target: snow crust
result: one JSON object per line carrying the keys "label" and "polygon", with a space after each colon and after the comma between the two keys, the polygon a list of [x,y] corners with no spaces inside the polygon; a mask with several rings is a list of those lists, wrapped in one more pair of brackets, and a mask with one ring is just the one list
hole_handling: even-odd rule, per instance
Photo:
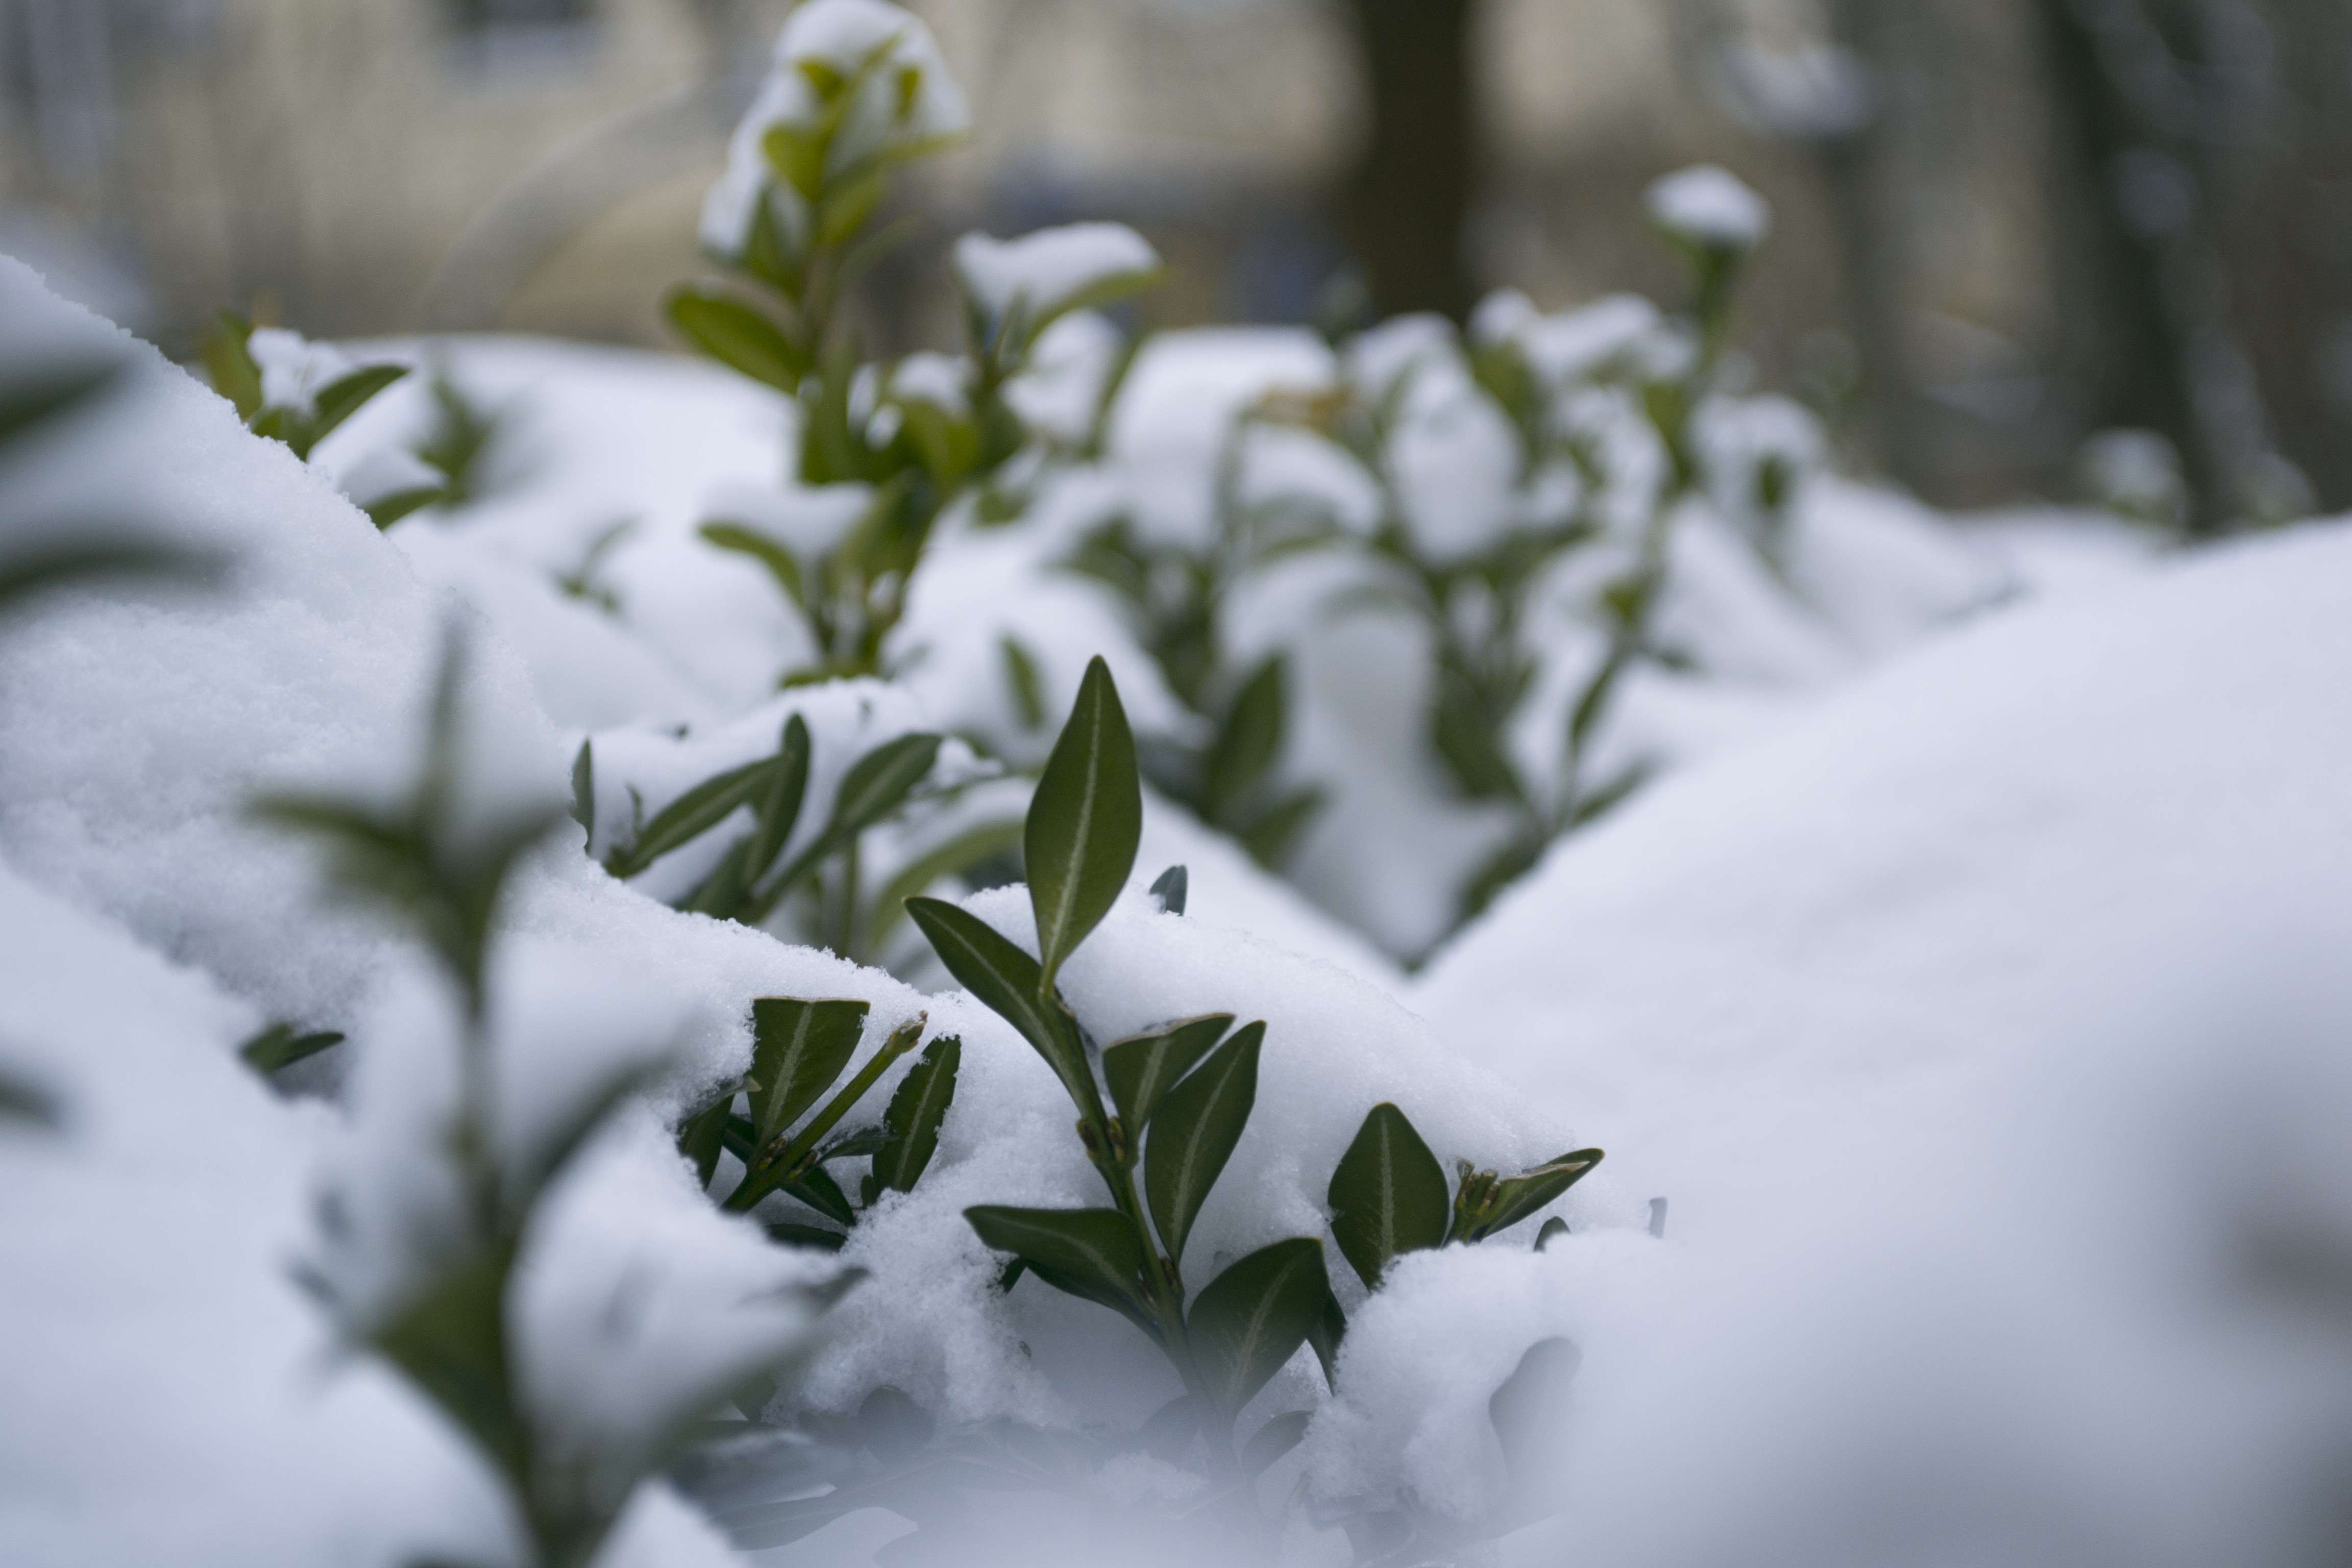
{"label": "snow crust", "polygon": [[1645,195],[1652,219],[1669,233],[1700,246],[1745,251],[1757,247],[1770,231],[1770,210],[1763,199],[1729,172],[1713,164],[1702,164],[1668,176],[1654,184]]}
{"label": "snow crust", "polygon": [[1115,282],[1147,277],[1160,269],[1158,253],[1133,229],[1117,223],[1089,222],[1041,229],[1007,241],[975,232],[961,237],[953,248],[953,266],[968,297],[995,321],[1006,320],[1018,307],[1032,323],[1050,320],[1095,291]]}

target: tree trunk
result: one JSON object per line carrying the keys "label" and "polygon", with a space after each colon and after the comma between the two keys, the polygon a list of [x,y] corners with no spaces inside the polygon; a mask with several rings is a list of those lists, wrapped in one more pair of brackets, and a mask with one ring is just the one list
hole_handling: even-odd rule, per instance
{"label": "tree trunk", "polygon": [[1367,134],[1347,195],[1346,228],[1381,314],[1434,310],[1459,320],[1467,313],[1476,290],[1465,258],[1466,229],[1479,160],[1472,55],[1476,0],[1347,0],[1360,53],[1369,108]]}

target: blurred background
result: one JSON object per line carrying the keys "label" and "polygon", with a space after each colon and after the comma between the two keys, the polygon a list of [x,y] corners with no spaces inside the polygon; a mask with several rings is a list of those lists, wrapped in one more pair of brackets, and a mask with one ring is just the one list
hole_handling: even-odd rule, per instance
{"label": "blurred background", "polygon": [[[1310,321],[1361,287],[1382,313],[1427,308],[1460,316],[1489,288],[1517,287],[1550,310],[1623,288],[1671,299],[1675,273],[1641,220],[1640,192],[1654,176],[1702,159],[1722,163],[1772,199],[1778,222],[1745,300],[1755,379],[1800,393],[1829,419],[1849,461],[1949,506],[2073,494],[2084,439],[2112,426],[2158,430],[2179,450],[2197,524],[2352,503],[2352,0],[906,0],[929,22],[972,101],[977,134],[897,200],[925,216],[925,235],[869,279],[861,316],[877,351],[947,342],[952,332],[940,253],[956,233],[1108,216],[1143,229],[1170,261],[1170,282],[1139,308],[1144,325]],[[698,273],[694,216],[785,8],[782,0],[0,0],[0,247],[179,354],[191,353],[212,310],[229,304],[324,337],[495,329],[658,345],[663,289]]]}

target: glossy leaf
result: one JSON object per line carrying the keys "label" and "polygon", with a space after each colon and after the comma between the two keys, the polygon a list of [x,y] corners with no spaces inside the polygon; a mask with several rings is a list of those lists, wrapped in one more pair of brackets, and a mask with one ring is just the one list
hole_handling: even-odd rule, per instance
{"label": "glossy leaf", "polygon": [[1076,1103],[1084,1110],[1092,1098],[1092,1082],[1073,1023],[1058,1004],[1042,999],[1043,986],[1036,961],[977,917],[954,905],[934,899],[909,899],[904,907],[953,977],[984,1005],[1013,1025],[1059,1077]]}
{"label": "glossy leaf", "polygon": [[677,1126],[677,1142],[680,1152],[694,1165],[699,1184],[707,1188],[715,1175],[737,1093],[730,1086],[703,1109],[685,1118]]}
{"label": "glossy leaf", "polygon": [[824,1227],[783,1220],[764,1221],[762,1227],[771,1239],[785,1245],[837,1252],[845,1246],[847,1238],[844,1233]]}
{"label": "glossy leaf", "polygon": [[1326,1377],[1327,1386],[1336,1390],[1338,1355],[1348,1327],[1346,1316],[1335,1295],[1328,1294],[1314,1327],[1310,1329],[1307,1338]]}
{"label": "glossy leaf", "polygon": [[1391,1259],[1404,1251],[1438,1247],[1445,1241],[1451,1215],[1451,1196],[1442,1166],[1403,1113],[1391,1102],[1373,1107],[1336,1167],[1327,1193],[1334,1240],[1366,1287],[1376,1288]]}
{"label": "glossy leaf", "polygon": [[877,1189],[910,1192],[934,1155],[943,1121],[953,1098],[961,1059],[961,1042],[957,1037],[944,1036],[933,1041],[894,1093],[885,1113],[886,1142],[875,1154],[872,1169]]}
{"label": "glossy leaf", "polygon": [[753,379],[789,394],[796,392],[809,366],[807,354],[768,318],[744,303],[715,293],[682,289],[670,296],[667,305],[667,317],[681,335],[705,354]]}
{"label": "glossy leaf", "polygon": [[1319,1241],[1302,1237],[1277,1242],[1237,1259],[1198,1294],[1188,1318],[1187,1337],[1200,1376],[1211,1397],[1230,1419],[1278,1372],[1311,1332],[1330,1293]]}
{"label": "glossy leaf", "polygon": [[595,795],[593,741],[583,739],[574,759],[570,777],[571,794],[571,814],[583,828],[593,853],[595,826]]}
{"label": "glossy leaf", "polygon": [[1232,1014],[1215,1014],[1181,1021],[1154,1033],[1129,1037],[1103,1047],[1103,1076],[1131,1140],[1139,1139],[1164,1093],[1217,1044],[1234,1022]]}
{"label": "glossy leaf", "polygon": [[231,403],[241,420],[250,421],[264,405],[260,369],[251,355],[248,344],[252,328],[248,321],[231,311],[221,310],[205,339],[201,357],[215,391]]}
{"label": "glossy leaf", "polygon": [[1060,965],[1112,908],[1133,865],[1141,829],[1140,782],[1133,737],[1107,664],[1098,656],[1090,662],[1069,719],[1060,733],[1032,800],[1024,834],[1024,855],[1040,945],[1041,994],[1048,994]]}
{"label": "glossy leaf", "polygon": [[772,760],[763,758],[724,772],[689,789],[649,821],[632,844],[615,854],[610,866],[614,875],[625,878],[635,875],[667,854],[700,836],[761,795]]}
{"label": "glossy leaf", "polygon": [[1483,1223],[1478,1233],[1481,1237],[1496,1234],[1534,1215],[1565,1193],[1600,1163],[1604,1155],[1600,1149],[1587,1149],[1566,1153],[1516,1177],[1505,1179],[1497,1184],[1494,1211]]}
{"label": "glossy leaf", "polygon": [[845,1070],[857,1047],[869,1005],[862,1000],[808,1000],[790,998],[762,998],[753,1001],[754,1052],[749,1089],[755,1145],[763,1147],[807,1111]]}
{"label": "glossy leaf", "polygon": [[780,1190],[814,1209],[822,1215],[845,1226],[854,1225],[856,1214],[835,1180],[821,1164],[813,1164],[799,1175],[782,1184]]}
{"label": "glossy leaf", "polygon": [[1013,1255],[1044,1282],[1064,1291],[1109,1307],[1143,1322],[1145,1257],[1140,1240],[1124,1215],[1112,1209],[1048,1210],[987,1205],[966,1209],[965,1215],[985,1246]]}
{"label": "glossy leaf", "polygon": [[1144,1158],[1146,1196],[1166,1255],[1181,1266],[1184,1247],[1195,1217],[1242,1136],[1254,1104],[1265,1024],[1253,1021],[1209,1056],[1194,1072],[1166,1091],[1152,1116]]}
{"label": "glossy leaf", "polygon": [[1552,1241],[1568,1236],[1570,1230],[1564,1219],[1555,1216],[1546,1220],[1538,1231],[1533,1249],[1539,1253],[1545,1251]]}
{"label": "glossy leaf", "polygon": [[510,1479],[524,1475],[530,1446],[526,1425],[510,1400],[503,1303],[513,1254],[499,1247],[447,1273],[372,1336],[377,1348],[453,1419]]}
{"label": "glossy leaf", "polygon": [[1189,874],[1186,866],[1181,864],[1169,867],[1150,885],[1149,891],[1158,902],[1162,912],[1181,916],[1186,912],[1189,892]]}

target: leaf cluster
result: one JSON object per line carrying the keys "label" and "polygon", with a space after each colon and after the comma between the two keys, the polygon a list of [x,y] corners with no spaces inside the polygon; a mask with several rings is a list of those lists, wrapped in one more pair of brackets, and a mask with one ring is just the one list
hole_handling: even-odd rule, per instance
{"label": "leaf cluster", "polygon": [[265,398],[262,372],[248,345],[255,324],[236,312],[221,310],[205,343],[201,355],[216,391],[228,399],[248,428],[257,435],[282,442],[306,461],[315,446],[379,394],[409,374],[406,366],[384,363],[358,366],[319,390],[309,409],[269,404]]}

